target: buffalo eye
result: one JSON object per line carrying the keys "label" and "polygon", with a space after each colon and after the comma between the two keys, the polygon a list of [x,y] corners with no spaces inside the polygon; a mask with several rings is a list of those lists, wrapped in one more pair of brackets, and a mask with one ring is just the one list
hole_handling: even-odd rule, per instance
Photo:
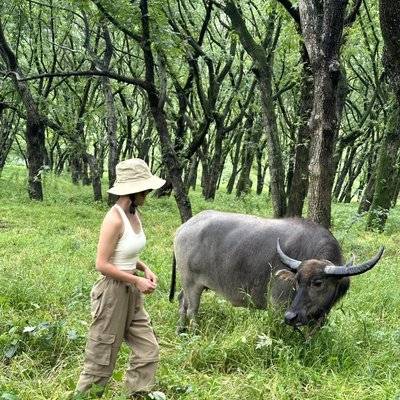
{"label": "buffalo eye", "polygon": [[322,286],[323,282],[322,280],[318,279],[319,280],[313,280],[311,283],[313,284],[311,285],[318,288]]}

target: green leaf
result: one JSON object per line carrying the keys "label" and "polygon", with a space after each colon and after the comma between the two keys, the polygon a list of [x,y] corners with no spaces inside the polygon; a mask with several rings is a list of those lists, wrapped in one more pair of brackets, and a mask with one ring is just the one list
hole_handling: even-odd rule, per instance
{"label": "green leaf", "polygon": [[259,349],[265,347],[270,347],[272,344],[272,338],[266,335],[258,335],[258,340],[256,345],[256,349]]}
{"label": "green leaf", "polygon": [[158,391],[154,391],[154,392],[149,393],[149,398],[156,400],[166,400],[166,395],[162,392]]}
{"label": "green leaf", "polygon": [[73,341],[74,340],[78,339],[78,335],[75,330],[71,330],[69,331],[68,331],[67,335],[68,339]]}
{"label": "green leaf", "polygon": [[23,333],[31,333],[36,330],[37,327],[35,326],[27,326],[23,329]]}
{"label": "green leaf", "polygon": [[11,359],[16,353],[19,347],[18,343],[10,346],[4,351],[4,357],[8,359]]}

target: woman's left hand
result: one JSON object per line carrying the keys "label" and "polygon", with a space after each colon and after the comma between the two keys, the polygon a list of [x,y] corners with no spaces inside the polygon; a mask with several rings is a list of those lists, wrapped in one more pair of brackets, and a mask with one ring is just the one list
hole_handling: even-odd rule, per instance
{"label": "woman's left hand", "polygon": [[146,267],[144,271],[144,277],[148,279],[156,284],[157,284],[157,276],[149,269],[151,268]]}

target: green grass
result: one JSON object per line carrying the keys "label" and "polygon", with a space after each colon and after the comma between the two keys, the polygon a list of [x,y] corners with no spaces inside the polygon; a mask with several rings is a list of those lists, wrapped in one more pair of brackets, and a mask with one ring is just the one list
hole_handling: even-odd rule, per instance
{"label": "green grass", "polygon": [[[329,322],[312,340],[306,341],[300,335],[281,323],[282,315],[273,310],[265,311],[235,308],[212,293],[205,293],[202,299],[199,334],[175,335],[175,328],[178,317],[177,302],[168,303],[173,232],[180,225],[174,199],[150,199],[141,212],[148,242],[142,257],[160,277],[159,289],[146,299],[146,306],[152,318],[161,346],[161,359],[157,389],[165,393],[168,399],[316,399],[400,399],[400,330],[399,317],[400,301],[398,273],[400,253],[398,243],[399,209],[394,209],[389,218],[386,232],[382,234],[364,232],[365,217],[356,217],[357,204],[333,205],[334,233],[341,243],[346,257],[354,253],[359,261],[373,256],[381,244],[387,246],[384,257],[377,267],[364,275],[353,278],[349,294],[330,314]],[[98,275],[93,267],[99,227],[108,206],[92,203],[90,187],[73,187],[65,177],[45,176],[46,200],[42,203],[28,201],[25,189],[25,172],[22,168],[5,168],[0,181],[0,399],[40,400],[65,399],[72,393],[80,372],[89,318],[89,292]],[[191,194],[194,212],[209,208],[271,216],[270,202],[263,196],[250,195],[238,201],[220,190],[214,203],[205,202],[197,191]],[[105,394],[104,399],[122,399],[124,368],[129,350],[123,346],[115,372]]]}

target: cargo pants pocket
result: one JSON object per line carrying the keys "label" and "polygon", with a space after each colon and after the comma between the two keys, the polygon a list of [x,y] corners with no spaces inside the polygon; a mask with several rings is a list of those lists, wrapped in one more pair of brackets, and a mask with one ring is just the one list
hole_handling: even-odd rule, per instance
{"label": "cargo pants pocket", "polygon": [[91,299],[91,315],[92,319],[96,319],[99,314],[102,301],[102,299],[105,289],[104,283],[105,282],[101,281],[96,285],[95,285],[91,291],[90,297]]}
{"label": "cargo pants pocket", "polygon": [[85,372],[91,374],[98,376],[109,376],[112,374],[113,366],[111,362],[113,357],[112,358],[113,345],[115,341],[115,334],[97,333],[90,333],[86,347]]}

